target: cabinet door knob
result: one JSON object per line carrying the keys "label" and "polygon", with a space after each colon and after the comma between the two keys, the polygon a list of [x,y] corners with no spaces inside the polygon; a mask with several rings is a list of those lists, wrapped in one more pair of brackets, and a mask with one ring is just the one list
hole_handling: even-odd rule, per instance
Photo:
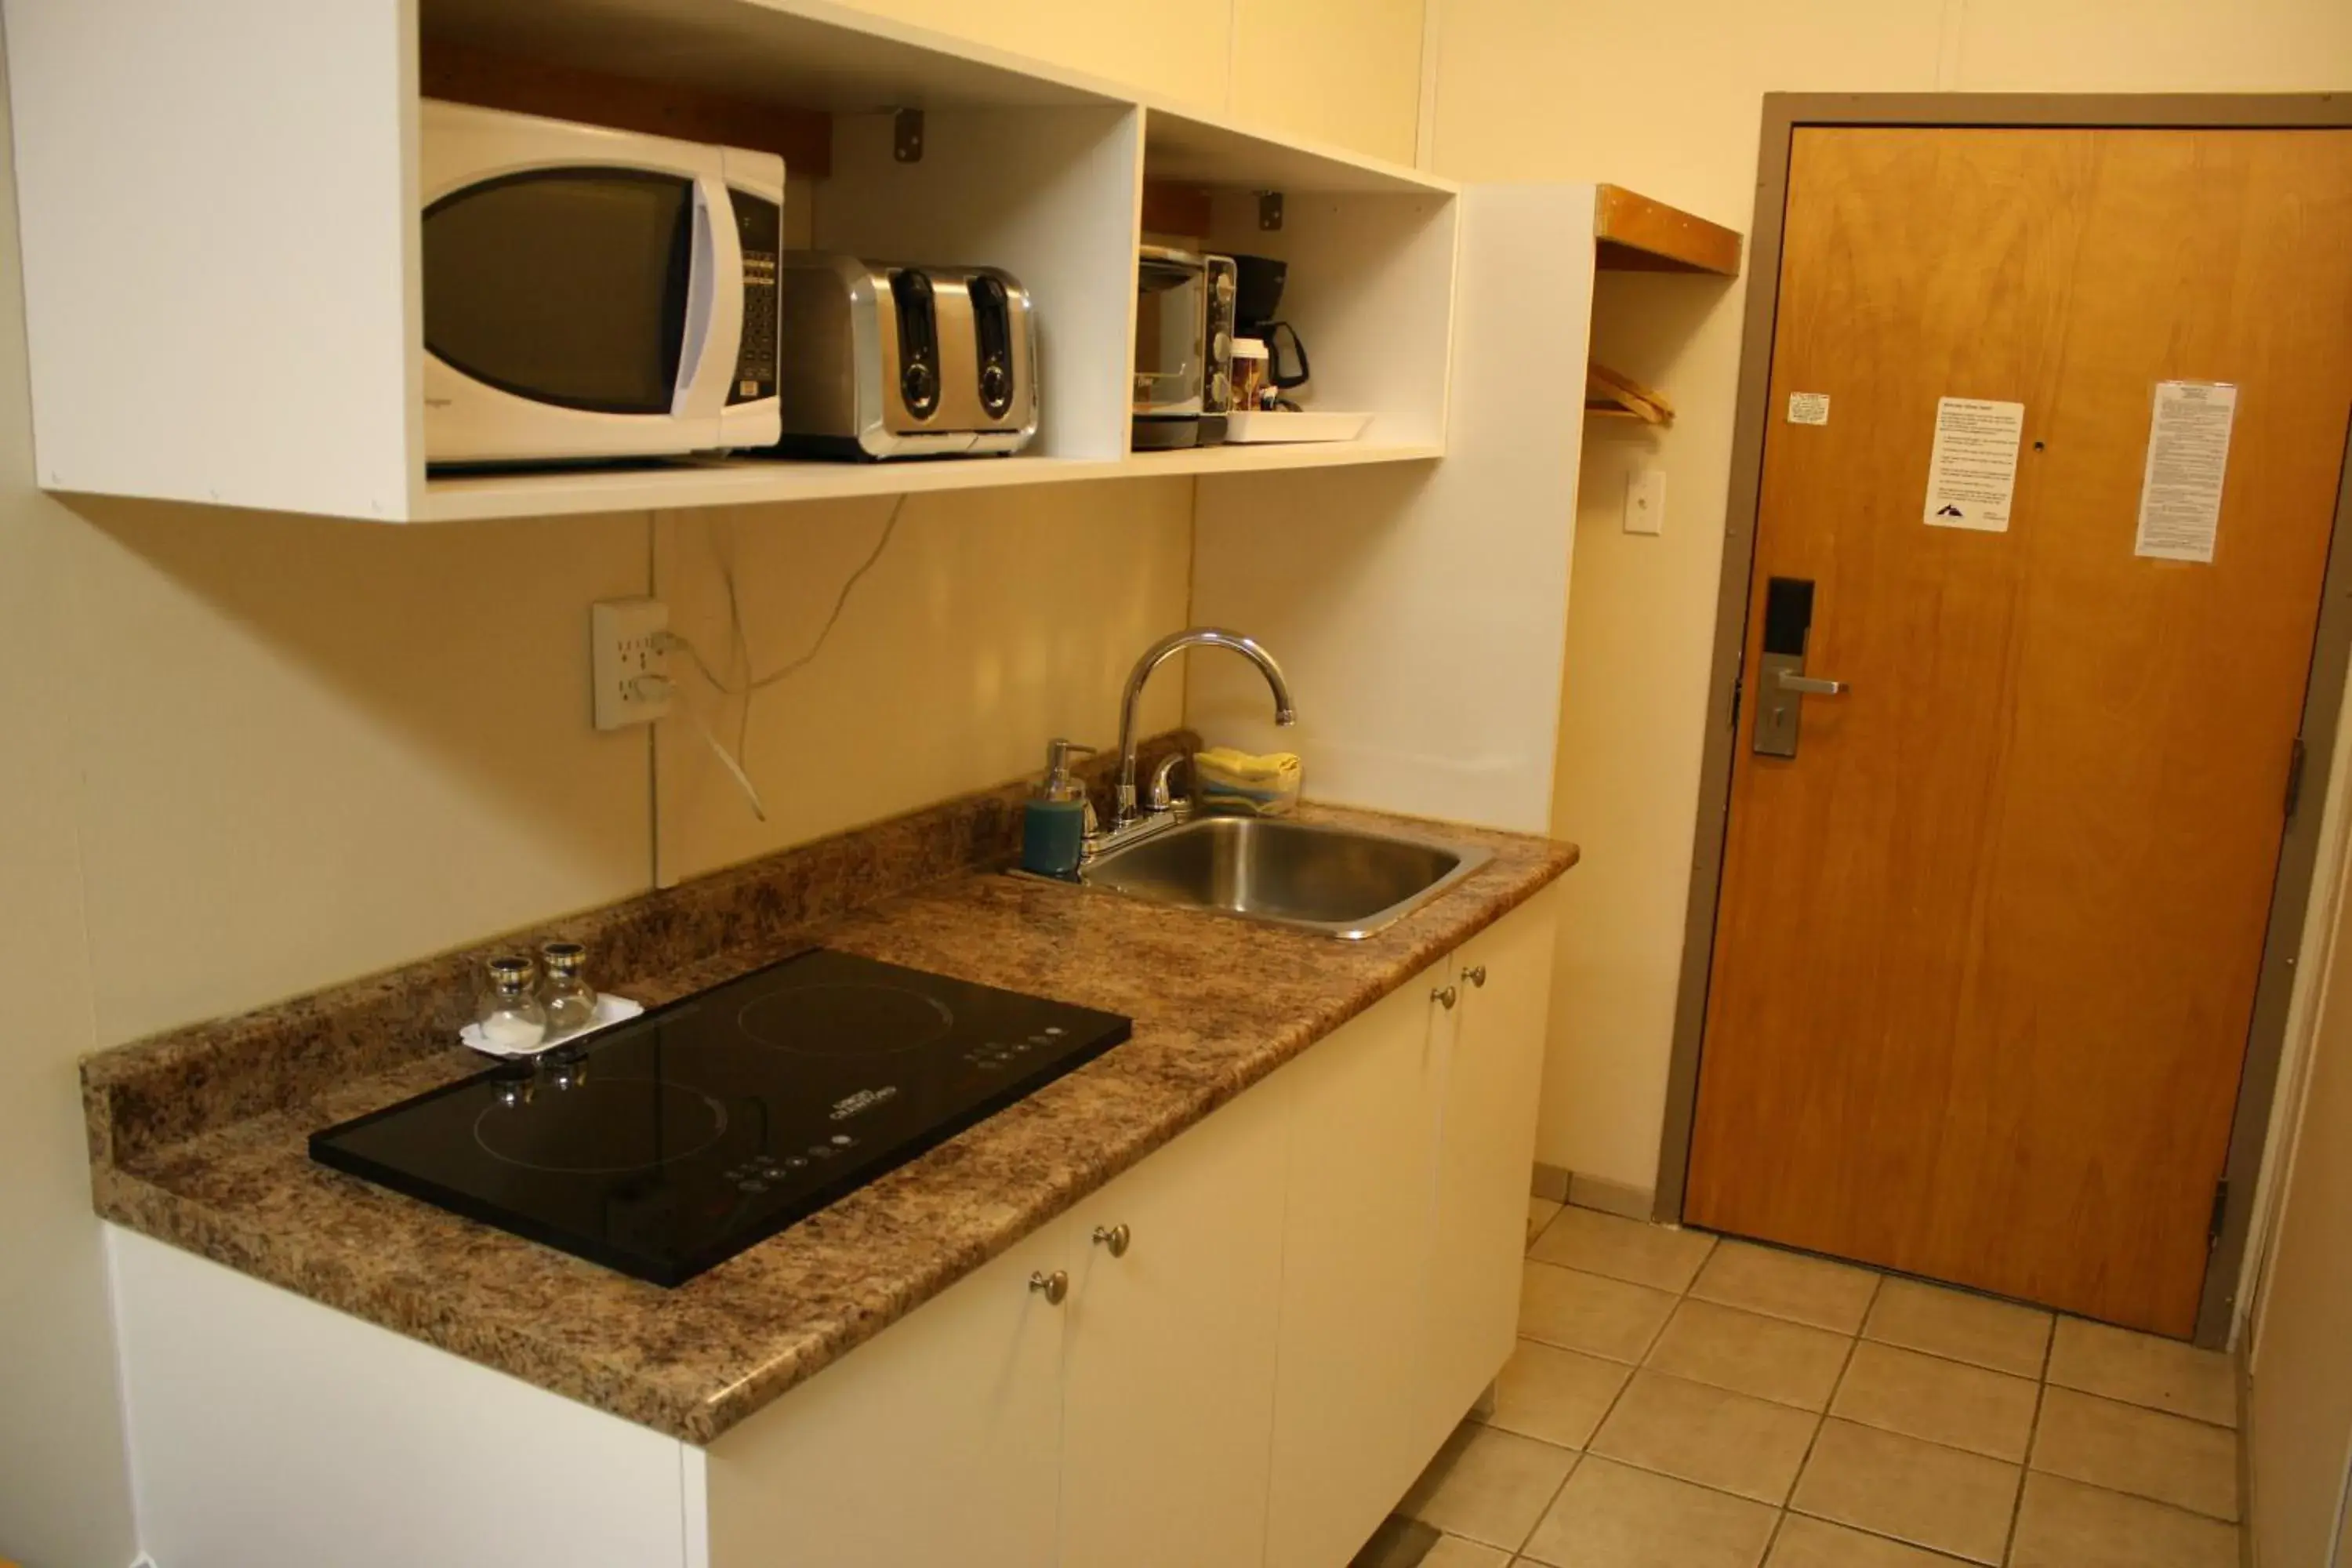
{"label": "cabinet door knob", "polygon": [[1463,972],[1462,977],[1476,988],[1483,988],[1486,983],[1487,973],[1486,966],[1482,964],[1466,968]]}
{"label": "cabinet door knob", "polygon": [[1432,999],[1439,1003],[1444,1009],[1451,1010],[1455,1006],[1458,999],[1458,993],[1456,987],[1450,985],[1432,991]]}
{"label": "cabinet door knob", "polygon": [[1108,1227],[1097,1226],[1092,1231],[1093,1243],[1105,1247],[1114,1258],[1122,1258],[1127,1254],[1132,1240],[1130,1227],[1125,1222]]}
{"label": "cabinet door knob", "polygon": [[1043,1295],[1050,1305],[1058,1306],[1066,1300],[1068,1289],[1068,1278],[1066,1272],[1058,1269],[1048,1273],[1041,1271],[1033,1272],[1028,1282],[1030,1290]]}

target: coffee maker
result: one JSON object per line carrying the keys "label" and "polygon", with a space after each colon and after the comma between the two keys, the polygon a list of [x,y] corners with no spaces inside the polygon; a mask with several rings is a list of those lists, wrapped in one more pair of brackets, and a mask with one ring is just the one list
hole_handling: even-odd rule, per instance
{"label": "coffee maker", "polygon": [[[1288,268],[1286,261],[1271,258],[1238,255],[1233,258],[1236,271],[1234,336],[1263,341],[1269,353],[1268,386],[1286,393],[1308,382],[1311,372],[1307,352],[1294,327],[1278,317]],[[1283,345],[1286,337],[1288,348],[1287,366]]]}

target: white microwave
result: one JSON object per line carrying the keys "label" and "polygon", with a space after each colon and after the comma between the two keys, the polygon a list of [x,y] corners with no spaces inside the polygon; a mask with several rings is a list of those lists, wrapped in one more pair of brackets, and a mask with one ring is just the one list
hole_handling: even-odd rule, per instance
{"label": "white microwave", "polygon": [[695,143],[430,100],[420,106],[425,458],[434,465],[635,458],[772,446],[779,440],[777,271],[786,174],[777,155]]}

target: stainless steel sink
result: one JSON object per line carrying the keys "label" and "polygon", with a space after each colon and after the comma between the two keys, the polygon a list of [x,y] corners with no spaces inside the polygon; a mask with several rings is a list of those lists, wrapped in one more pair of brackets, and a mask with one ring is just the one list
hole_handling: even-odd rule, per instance
{"label": "stainless steel sink", "polygon": [[1218,816],[1200,818],[1104,854],[1080,870],[1081,883],[1143,900],[1311,930],[1344,940],[1364,939],[1388,926],[1485,864],[1493,852],[1472,845],[1286,820]]}

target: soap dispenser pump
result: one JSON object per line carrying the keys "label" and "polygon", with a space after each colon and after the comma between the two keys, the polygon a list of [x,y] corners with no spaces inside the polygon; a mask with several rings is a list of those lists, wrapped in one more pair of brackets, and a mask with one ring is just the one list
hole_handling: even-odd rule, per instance
{"label": "soap dispenser pump", "polygon": [[1072,757],[1094,754],[1095,749],[1065,739],[1055,738],[1048,742],[1045,773],[1038,789],[1025,804],[1021,863],[1024,871],[1074,880],[1080,864],[1087,834],[1093,826],[1093,809],[1084,786],[1071,774]]}

